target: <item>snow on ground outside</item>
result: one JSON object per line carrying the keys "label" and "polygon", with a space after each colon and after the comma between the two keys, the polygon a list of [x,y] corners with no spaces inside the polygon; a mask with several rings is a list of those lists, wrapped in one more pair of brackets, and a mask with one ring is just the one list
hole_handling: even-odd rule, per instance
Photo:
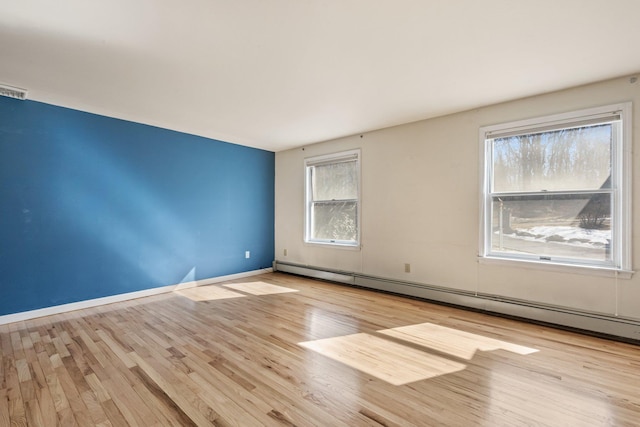
{"label": "snow on ground outside", "polygon": [[[504,233],[511,238],[532,241],[545,242],[551,240],[555,242],[576,246],[584,246],[597,248],[601,248],[610,243],[611,235],[611,230],[585,229],[579,227],[565,226],[536,226],[531,228],[517,230],[522,234],[510,233]],[[558,238],[552,238],[552,236],[560,236],[565,241],[562,241]]]}

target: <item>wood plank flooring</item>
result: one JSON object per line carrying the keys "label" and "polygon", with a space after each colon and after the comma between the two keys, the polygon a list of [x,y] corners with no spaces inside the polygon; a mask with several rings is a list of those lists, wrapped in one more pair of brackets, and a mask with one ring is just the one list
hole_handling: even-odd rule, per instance
{"label": "wood plank flooring", "polygon": [[22,426],[500,426],[640,426],[640,347],[395,296],[278,273],[272,273],[250,278],[0,326],[0,427]]}

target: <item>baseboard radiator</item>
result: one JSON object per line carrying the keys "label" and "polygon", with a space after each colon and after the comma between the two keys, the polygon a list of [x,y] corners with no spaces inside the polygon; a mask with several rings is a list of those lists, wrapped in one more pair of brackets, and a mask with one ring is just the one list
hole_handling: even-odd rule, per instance
{"label": "baseboard radiator", "polygon": [[383,278],[356,273],[297,264],[274,261],[272,270],[315,278],[343,284],[394,293],[442,303],[450,304],[496,314],[515,317],[599,335],[604,335],[622,340],[640,344],[640,320],[584,311],[485,294],[480,294],[423,284]]}

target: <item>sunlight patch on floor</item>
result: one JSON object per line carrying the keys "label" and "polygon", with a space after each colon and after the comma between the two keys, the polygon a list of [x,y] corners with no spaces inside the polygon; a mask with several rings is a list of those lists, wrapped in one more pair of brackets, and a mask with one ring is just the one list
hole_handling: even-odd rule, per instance
{"label": "sunlight patch on floor", "polygon": [[538,350],[483,336],[455,329],[429,323],[419,324],[378,331],[378,333],[408,342],[430,349],[449,354],[456,357],[471,360],[477,351],[487,351],[504,350],[522,355],[526,355],[537,352]]}
{"label": "sunlight patch on floor", "polygon": [[466,366],[460,363],[369,334],[363,333],[298,343],[302,346],[394,385],[401,385],[463,370]]}
{"label": "sunlight patch on floor", "polygon": [[253,295],[266,295],[286,293],[294,292],[298,292],[298,290],[280,286],[279,286],[259,281],[257,282],[235,283],[224,285],[224,287],[232,289]]}
{"label": "sunlight patch on floor", "polygon": [[191,288],[173,291],[177,294],[190,299],[193,301],[206,301],[227,299],[234,298],[245,297],[246,295],[218,286],[200,286]]}
{"label": "sunlight patch on floor", "polygon": [[204,301],[219,300],[243,297],[278,294],[294,292],[298,292],[298,290],[258,281],[258,282],[235,283],[223,285],[212,285],[200,286],[182,289],[178,288],[173,292],[177,294],[195,301]]}
{"label": "sunlight patch on floor", "polygon": [[424,323],[377,331],[381,336],[364,333],[355,334],[298,343],[299,345],[394,385],[402,385],[464,370],[467,366],[458,359],[471,360],[477,351],[487,351],[504,350],[521,355],[529,355],[539,350],[479,335],[429,323]]}

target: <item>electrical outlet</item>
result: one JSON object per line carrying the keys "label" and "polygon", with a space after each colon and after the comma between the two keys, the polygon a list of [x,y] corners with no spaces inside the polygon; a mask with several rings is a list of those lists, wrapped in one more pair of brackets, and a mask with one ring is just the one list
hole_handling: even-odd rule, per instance
{"label": "electrical outlet", "polygon": [[283,252],[284,256],[287,256],[288,254],[287,248],[286,250],[285,248]]}
{"label": "electrical outlet", "polygon": [[406,273],[410,273],[411,271],[411,265],[409,263],[405,263],[404,266],[404,270]]}
{"label": "electrical outlet", "polygon": [[250,251],[245,251],[245,258],[248,259],[250,258]]}

